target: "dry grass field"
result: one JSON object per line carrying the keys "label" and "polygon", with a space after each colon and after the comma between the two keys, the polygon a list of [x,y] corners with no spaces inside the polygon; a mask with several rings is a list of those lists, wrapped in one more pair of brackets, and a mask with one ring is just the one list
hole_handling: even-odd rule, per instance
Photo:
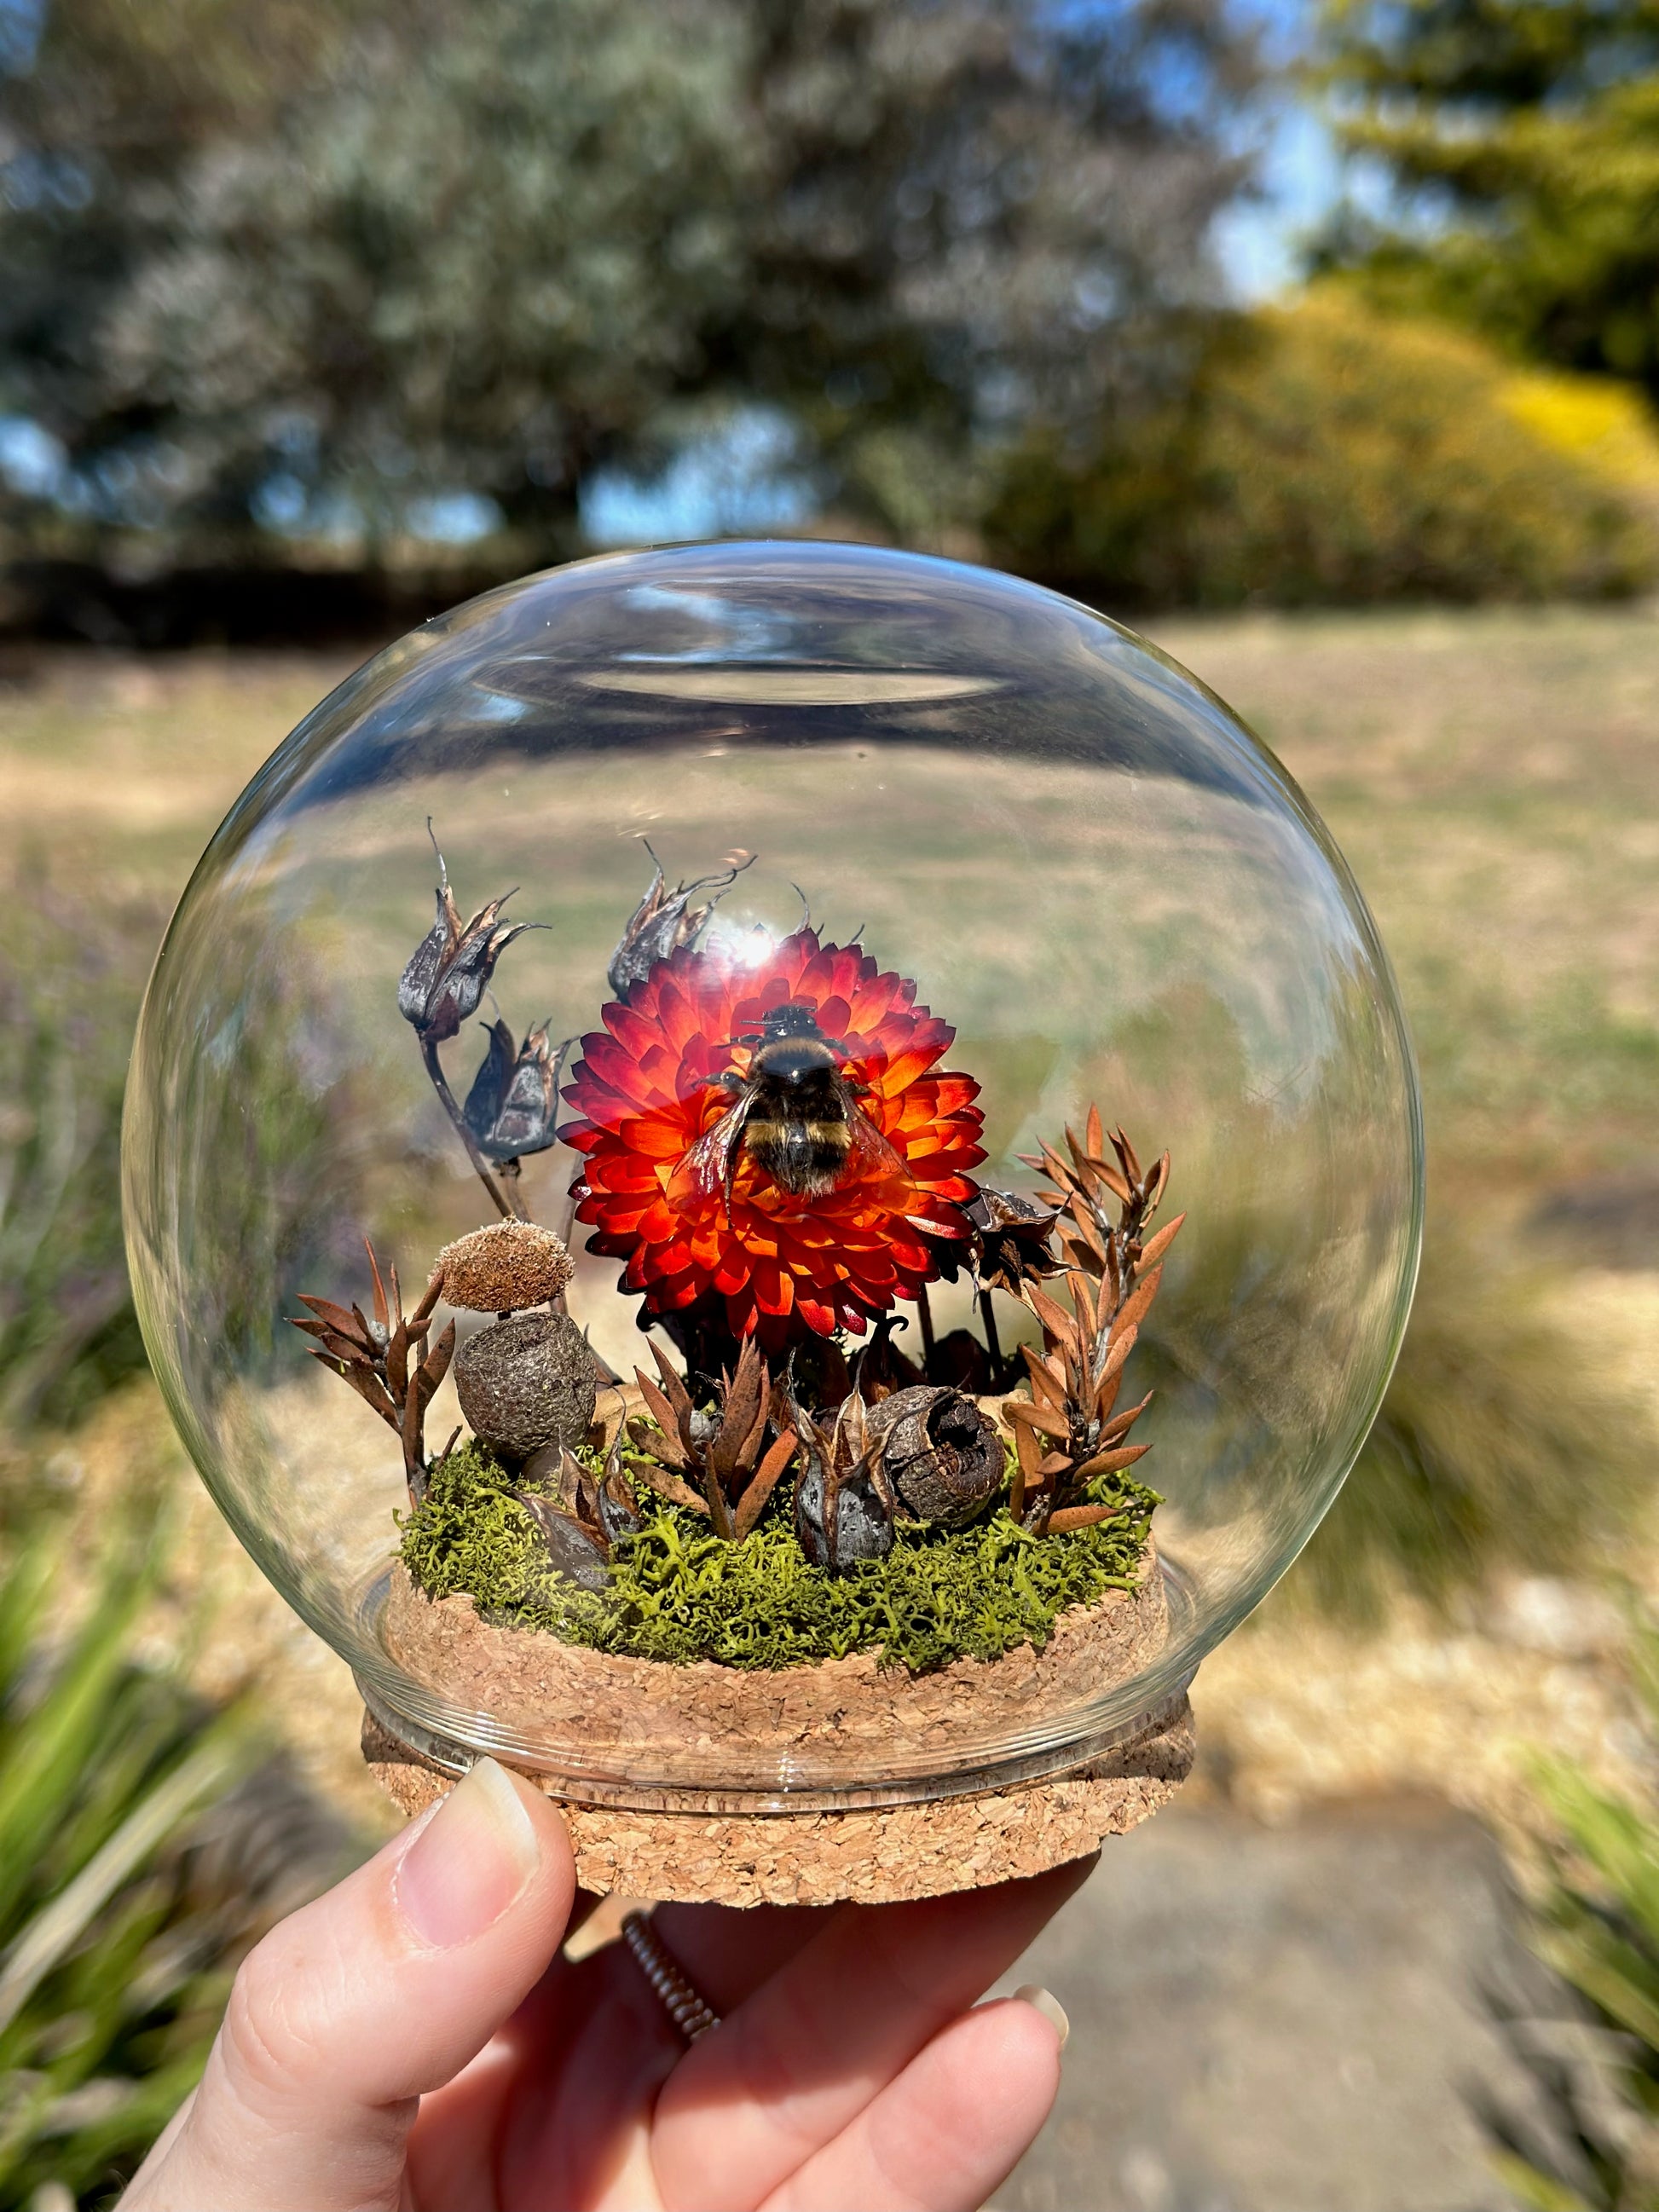
{"label": "dry grass field", "polygon": [[[1435,1206],[1472,1232],[1534,1246],[1558,1277],[1563,1356],[1638,1381],[1659,1413],[1659,617],[1638,609],[1182,621],[1161,625],[1157,640],[1232,703],[1282,757],[1333,828],[1367,893],[1396,963],[1417,1039],[1428,1101]],[[1206,1667],[1197,1693],[1212,1787],[1268,1819],[1316,1797],[1426,1787],[1510,1825],[1524,1813],[1527,1746],[1543,1742],[1624,1780],[1644,1755],[1625,1707],[1618,1613],[1605,1598],[1518,1583],[1445,1619],[1403,1601],[1380,1632],[1340,1628],[1279,1600]],[[38,653],[0,665],[0,869],[15,896],[46,881],[59,901],[118,908],[152,932],[223,809],[286,730],[349,667],[349,656],[197,654],[149,659],[87,653]],[[282,1613],[188,1479],[149,1386],[135,1382],[46,1452],[44,1476],[89,1523],[146,1467],[161,1471],[186,1528],[173,1599],[150,1626],[158,1641],[185,1635],[202,1591],[217,1608],[196,1664],[215,1688],[257,1669],[301,1762],[369,1823],[380,1815],[354,1759],[356,1704],[345,1670]],[[1659,1596],[1659,1551],[1644,1546],[1625,1564],[1637,1588]]]}

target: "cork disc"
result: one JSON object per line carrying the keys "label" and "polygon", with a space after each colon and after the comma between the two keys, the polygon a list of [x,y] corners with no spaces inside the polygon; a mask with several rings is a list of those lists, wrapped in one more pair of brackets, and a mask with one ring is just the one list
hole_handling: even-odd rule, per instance
{"label": "cork disc", "polygon": [[[927,1897],[1033,1875],[1092,1852],[1109,1836],[1127,1832],[1169,1801],[1191,1769],[1194,1748],[1191,1711],[1184,1697],[1169,1719],[1143,1736],[1059,1778],[1008,1790],[870,1809],[761,1815],[713,1815],[698,1812],[646,1812],[562,1801],[575,1851],[579,1883],[590,1893],[742,1907],[762,1904],[888,1903]],[[457,1779],[404,1746],[366,1714],[362,1747],[371,1771],[405,1814],[413,1816],[447,1792]],[[562,1795],[554,1778],[532,1772],[525,1778],[557,1799]]]}

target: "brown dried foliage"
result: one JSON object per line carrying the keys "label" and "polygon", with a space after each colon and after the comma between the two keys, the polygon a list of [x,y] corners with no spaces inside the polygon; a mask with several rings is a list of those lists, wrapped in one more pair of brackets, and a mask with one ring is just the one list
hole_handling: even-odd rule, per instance
{"label": "brown dried foliage", "polygon": [[425,1455],[423,1425],[427,1410],[451,1364],[456,1341],[455,1324],[451,1321],[428,1351],[432,1317],[443,1287],[442,1270],[435,1271],[413,1314],[404,1317],[396,1267],[389,1266],[389,1292],[371,1243],[365,1239],[374,1290],[372,1321],[354,1304],[349,1309],[318,1297],[300,1293],[300,1301],[311,1310],[308,1317],[290,1317],[293,1326],[319,1341],[311,1347],[312,1356],[341,1376],[399,1436],[411,1498],[417,1504],[424,1492],[429,1466]]}
{"label": "brown dried foliage", "polygon": [[635,1448],[658,1463],[644,1475],[653,1488],[674,1502],[707,1514],[719,1535],[739,1542],[750,1533],[777,1481],[796,1450],[796,1433],[786,1428],[763,1452],[773,1394],[767,1366],[752,1340],[744,1344],[735,1374],[722,1376],[718,1409],[702,1413],[659,1346],[652,1344],[661,1385],[636,1368],[636,1380],[658,1429],[636,1425],[631,1434]]}
{"label": "brown dried foliage", "polygon": [[1117,1411],[1123,1370],[1161,1281],[1163,1259],[1185,1218],[1183,1214],[1149,1237],[1146,1228],[1168,1186],[1170,1163],[1167,1152],[1146,1171],[1122,1130],[1105,1133],[1097,1109],[1091,1108],[1083,1143],[1066,1129],[1067,1160],[1049,1146],[1027,1164],[1039,1168],[1058,1193],[1063,1209],[1057,1224],[1072,1310],[1033,1282],[1025,1283],[1023,1294],[1044,1331],[1042,1354],[1023,1345],[1032,1395],[1007,1401],[1004,1410],[1015,1434],[1017,1468],[1009,1502],[1014,1516],[1039,1533],[1060,1533],[1098,1521],[1116,1509],[1087,1502],[1086,1486],[1095,1476],[1131,1466],[1149,1447],[1125,1441],[1151,1399]]}
{"label": "brown dried foliage", "polygon": [[596,1476],[568,1447],[549,1446],[526,1462],[522,1475],[532,1483],[548,1482],[551,1492],[522,1488],[515,1492],[546,1538],[552,1564],[581,1586],[599,1589],[605,1586],[605,1571],[614,1540],[637,1531],[641,1524],[636,1499],[623,1465],[624,1432],[620,1424],[607,1455],[603,1475]]}

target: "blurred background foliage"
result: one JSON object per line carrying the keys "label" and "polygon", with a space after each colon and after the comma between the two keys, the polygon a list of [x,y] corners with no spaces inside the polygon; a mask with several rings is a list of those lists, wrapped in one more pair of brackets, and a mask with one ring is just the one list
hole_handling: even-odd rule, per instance
{"label": "blurred background foliage", "polygon": [[508,569],[580,548],[582,485],[619,459],[646,466],[694,414],[775,409],[786,421],[803,500],[839,500],[890,526],[909,519],[888,492],[893,435],[927,453],[939,526],[969,515],[979,447],[1034,416],[1068,426],[1179,371],[1182,312],[1219,298],[1207,233],[1246,173],[1223,124],[1255,82],[1255,39],[1215,0],[1050,8],[989,0],[687,0],[671,8],[611,8],[596,0],[293,1],[284,9],[163,0],[137,13],[112,0],[57,0],[29,64],[0,88],[0,125],[12,142],[0,239],[0,386],[6,407],[40,428],[46,495],[14,507],[12,525],[42,550],[82,554],[135,531],[152,559],[233,561],[285,548],[371,567],[468,537]]}
{"label": "blurred background foliage", "polygon": [[[346,1869],[356,1854],[348,1829],[303,1788],[262,1733],[249,1698],[212,1709],[189,1690],[181,1663],[134,1658],[135,1633],[166,1568],[167,1522],[153,1498],[132,1501],[107,1530],[82,1601],[70,1595],[62,1542],[48,1520],[14,1534],[0,1587],[0,2207],[106,2202],[200,2075],[239,1958],[273,1922]],[[66,1632],[64,1607],[79,1618]]]}
{"label": "blurred background foliage", "polygon": [[[1541,1807],[1551,1824],[1539,1833],[1546,1873],[1536,1909],[1534,1938],[1538,1950],[1583,2001],[1577,2015],[1543,2021],[1516,2012],[1504,2021],[1510,2037],[1543,2091],[1533,2128],[1498,2125],[1499,2174],[1517,2203],[1532,2212],[1650,2212],[1659,2203],[1659,1811],[1651,1802],[1610,1793],[1573,1761],[1544,1757],[1536,1771]],[[1659,1745],[1659,1641],[1650,1630],[1638,1635],[1633,1650],[1632,1682],[1650,1745]]]}
{"label": "blurred background foliage", "polygon": [[150,950],[163,916],[150,903],[89,902],[50,881],[7,884],[4,902],[12,919],[0,955],[0,1434],[14,1439],[37,1425],[70,1421],[146,1364],[128,1289],[120,1225],[118,1127],[129,1042]]}
{"label": "blurred background foliage", "polygon": [[1076,592],[1128,606],[1288,605],[1617,596],[1638,589],[1652,573],[1653,526],[1645,509],[1659,473],[1659,443],[1623,388],[1581,378],[1521,379],[1476,339],[1432,322],[1389,318],[1348,293],[1326,286],[1296,302],[1219,322],[1192,375],[1163,405],[1101,422],[1099,447],[1079,465],[1062,439],[1042,431],[1005,465],[984,526],[1000,559]]}
{"label": "blurred background foliage", "polygon": [[1655,1437],[1651,1414],[1638,1389],[1600,1372],[1562,1342],[1558,1281],[1539,1258],[1470,1237],[1453,1215],[1441,1215],[1428,1239],[1407,1340],[1382,1407],[1337,1506],[1316,1532],[1291,1587],[1297,1597],[1337,1615],[1380,1629],[1402,1586],[1443,1611],[1501,1576],[1595,1574],[1618,1558],[1652,1496]]}
{"label": "blurred background foliage", "polygon": [[[173,1574],[176,1481],[172,1456],[128,1445],[89,1517],[76,1523],[76,1478],[54,1477],[53,1448],[123,1395],[145,1366],[121,1245],[118,1137],[128,1044],[163,909],[148,884],[76,884],[63,857],[36,849],[15,866],[4,893],[9,923],[0,954],[0,2209],[106,2203],[201,2071],[238,1959],[265,1929],[362,1856],[351,1828],[299,1778],[246,1686],[253,1669],[204,1695],[191,1680],[215,1604],[198,1577]],[[268,1234],[268,1216],[317,1224],[329,1194],[317,1190],[309,1206],[251,1204],[247,1237]],[[239,1134],[238,1161],[270,1133],[256,1115]],[[269,1113],[306,1112],[306,1102],[275,1093]]]}
{"label": "blurred background foliage", "polygon": [[[687,0],[617,9],[594,0],[5,0],[0,33],[0,537],[12,623],[139,635],[304,627],[457,590],[629,537],[819,528],[993,556],[1124,606],[1621,595],[1659,574],[1659,453],[1646,404],[1659,364],[1659,21],[1649,0],[1339,0],[1305,22],[1275,0]],[[1232,279],[1226,227],[1261,197],[1274,133],[1291,100],[1321,102],[1349,178],[1305,257],[1328,281],[1306,301],[1252,305]]]}
{"label": "blurred background foliage", "polygon": [[[500,577],[611,544],[726,532],[853,534],[1000,562],[1143,620],[1246,713],[1307,785],[1357,865],[1395,955],[1422,1057],[1434,1152],[1425,1273],[1398,1373],[1357,1474],[1266,1621],[1206,1666],[1207,1719],[1240,1774],[1291,1711],[1325,1771],[1377,1771],[1301,1693],[1311,1637],[1352,1636],[1423,1671],[1474,1774],[1491,1710],[1447,1688],[1455,1655],[1536,1701],[1579,1662],[1547,1644],[1614,1566],[1653,1595],[1654,1395],[1628,1350],[1659,1313],[1650,594],[1659,558],[1659,9],[1651,0],[0,0],[0,736],[8,765],[0,1025],[0,2208],[100,2202],[199,2064],[228,1972],[261,1925],[358,1847],[315,1794],[352,1806],[349,1685],[331,1705],[206,1509],[178,1545],[157,1529],[192,1492],[147,1384],[120,1253],[115,1139],[131,1025],[169,898],[244,775],[367,644]],[[1586,1991],[1601,2071],[1555,2056],[1565,2100],[1554,2147],[1518,2145],[1509,2185],[1539,2205],[1650,2203],[1655,2021],[1652,1814],[1558,1760],[1539,1802],[1561,1845],[1546,1897],[1557,1965]],[[1330,148],[1334,181],[1270,283],[1243,270],[1237,246],[1296,128]],[[107,647],[298,638],[303,657],[43,654],[52,637]],[[1556,1607],[1532,1657],[1495,1622],[1516,1591]],[[1613,1644],[1585,1647],[1572,1697],[1625,1696]],[[301,1784],[235,1695],[253,1679],[273,1729],[310,1747]],[[329,1234],[330,1190],[285,1208],[301,1241]],[[1632,602],[1510,616],[1476,602]]]}
{"label": "blurred background foliage", "polygon": [[1330,0],[1319,76],[1332,93],[1342,144],[1398,188],[1382,210],[1353,195],[1333,216],[1318,257],[1394,307],[1443,316],[1486,333],[1507,351],[1566,367],[1632,379],[1659,394],[1659,27],[1653,0]]}

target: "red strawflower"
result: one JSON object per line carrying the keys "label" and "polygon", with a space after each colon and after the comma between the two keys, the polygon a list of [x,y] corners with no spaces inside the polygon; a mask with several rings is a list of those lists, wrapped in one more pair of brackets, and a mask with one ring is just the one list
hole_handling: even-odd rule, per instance
{"label": "red strawflower", "polygon": [[[561,1133],[586,1159],[574,1188],[578,1218],[595,1226],[588,1249],[627,1261],[621,1286],[642,1297],[646,1311],[662,1315],[720,1307],[732,1334],[780,1348],[801,1325],[825,1338],[841,1328],[862,1335],[868,1318],[915,1297],[939,1272],[931,1243],[914,1224],[950,1238],[970,1233],[958,1208],[977,1188],[966,1171],[984,1159],[975,1079],[935,1068],[956,1032],[915,1002],[915,987],[854,946],[824,945],[805,928],[778,944],[762,965],[744,965],[726,948],[682,949],[655,965],[623,1002],[603,1009],[604,1030],[586,1036],[566,1096],[584,1118]],[[812,1006],[823,1036],[845,1043],[844,1073],[869,1087],[860,1103],[908,1170],[854,1160],[839,1187],[817,1198],[781,1190],[743,1149],[738,1154],[728,1221],[724,1199],[677,1172],[690,1147],[732,1108],[733,1093],[707,1080],[726,1070],[746,1071],[750,1050],[731,1041],[786,1002]]]}

